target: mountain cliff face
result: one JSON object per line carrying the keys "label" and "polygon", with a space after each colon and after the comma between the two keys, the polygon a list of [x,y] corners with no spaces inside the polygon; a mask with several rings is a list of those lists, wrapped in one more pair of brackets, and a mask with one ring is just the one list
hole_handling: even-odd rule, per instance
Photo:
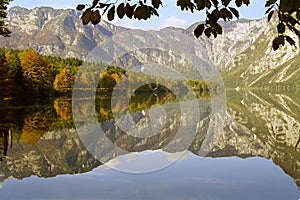
{"label": "mountain cliff face", "polygon": [[[197,155],[202,156],[201,151],[211,118],[208,111],[211,110],[208,105],[201,107],[201,118],[197,124],[196,136],[190,138],[185,136],[181,138],[178,133],[179,120],[178,117],[172,118],[168,118],[167,123],[157,135],[147,138],[135,138],[121,130],[114,119],[106,122],[101,125],[106,136],[100,135],[93,141],[97,141],[95,145],[88,146],[88,151],[79,137],[79,134],[82,138],[82,133],[89,134],[91,133],[84,128],[78,133],[73,129],[65,129],[57,131],[46,132],[35,145],[22,142],[14,142],[8,151],[7,155],[0,164],[0,182],[10,177],[14,177],[20,179],[34,175],[41,177],[51,177],[63,174],[70,174],[87,172],[116,157],[131,152],[139,152],[147,150],[156,150],[161,149],[167,152],[178,152],[185,148],[185,144],[190,144],[190,139],[193,140],[188,150]],[[293,178],[297,185],[300,186],[300,160],[299,153],[300,149],[299,142],[300,122],[299,120],[300,112],[290,109],[295,106],[296,96],[280,95],[272,97],[268,94],[261,94],[250,92],[240,93],[232,91],[228,100],[228,108],[226,113],[225,122],[223,129],[216,140],[211,144],[212,148],[207,156],[215,158],[237,156],[242,158],[255,157],[263,157],[267,159],[271,159]],[[149,119],[149,115],[144,115],[140,112],[135,112],[134,117],[140,119],[139,123],[144,133],[148,126],[143,127]],[[107,138],[120,149],[118,150],[112,148],[108,142]],[[189,118],[190,113],[184,113],[183,118]],[[101,161],[96,160],[89,152],[89,151]],[[188,123],[184,127],[193,129]],[[193,133],[191,130],[186,133]],[[285,106],[280,102],[285,102]]]}
{"label": "mountain cliff face", "polygon": [[[227,99],[228,109],[226,113],[226,123],[222,133],[209,155],[213,157],[230,156],[248,157],[259,156],[272,160],[277,164],[287,173],[293,177],[298,186],[300,185],[300,160],[299,153],[300,111],[300,99],[298,94],[300,81],[300,71],[299,38],[294,38],[297,42],[296,48],[288,45],[275,52],[270,47],[275,34],[275,24],[269,24],[265,18],[261,20],[241,20],[223,24],[224,34],[215,39],[210,39],[203,37],[198,40],[199,45],[194,47],[194,53],[200,57],[208,66],[216,66],[221,70],[223,79],[227,88],[236,88],[238,92],[227,91]],[[30,10],[18,7],[14,7],[8,11],[8,24],[13,32],[10,38],[0,38],[0,47],[17,48],[22,49],[32,47],[42,54],[82,58],[98,45],[111,36],[127,30],[127,29],[115,26],[104,21],[95,26],[91,25],[83,26],[80,17],[80,13],[73,10],[57,10],[45,7],[37,8]],[[101,164],[91,157],[83,147],[75,133],[70,130],[65,130],[58,133],[48,133],[35,146],[24,144],[14,144],[14,149],[10,151],[6,161],[0,167],[3,172],[3,177],[11,176],[22,178],[33,174],[46,177],[66,173],[76,173],[90,170]],[[172,31],[177,31],[191,36],[196,24],[185,30],[174,28],[166,28],[160,31],[166,34]],[[203,139],[200,135],[193,143],[189,150],[197,155]],[[136,151],[147,149],[159,149],[160,145],[149,147],[145,145],[144,140],[134,146]],[[131,148],[132,144],[124,143],[125,137],[118,137],[115,142],[125,148]],[[148,55],[142,55],[145,60],[155,58],[156,51],[145,51]],[[198,126],[204,130],[208,119],[206,118],[201,121],[203,127]],[[154,138],[152,143],[158,144],[162,141],[168,141]],[[106,133],[111,135],[114,129],[108,129]],[[253,91],[244,91],[245,88],[253,88]],[[259,93],[256,89],[262,89]]]}
{"label": "mountain cliff face", "polygon": [[[222,70],[224,79],[227,87],[235,88],[250,87],[257,87],[268,84],[289,82],[291,80],[298,80],[299,69],[297,64],[300,60],[299,53],[299,48],[292,47],[288,45],[275,52],[272,50],[271,45],[276,32],[275,22],[268,23],[266,19],[256,20],[248,20],[242,19],[234,22],[223,23],[224,34],[215,39],[202,37],[198,41],[199,45],[194,47],[194,53],[208,64],[216,66]],[[90,24],[83,27],[80,17],[80,13],[74,10],[57,10],[52,8],[46,7],[35,8],[30,10],[19,7],[13,7],[8,12],[8,24],[13,33],[10,38],[0,38],[0,47],[23,49],[26,48],[33,48],[40,53],[65,57],[74,57],[83,58],[92,50],[97,46],[101,46],[104,41],[111,36],[127,30],[126,28],[116,26],[102,20],[100,24],[95,26]],[[166,35],[172,31],[184,33],[193,37],[192,33],[197,24],[195,24],[185,30],[177,28],[164,28],[157,34],[162,33]],[[292,35],[297,43],[299,47],[299,40]],[[140,32],[141,36],[144,37],[144,33]],[[147,53],[151,54],[151,50]]]}
{"label": "mountain cliff face", "polygon": [[33,48],[39,52],[45,54],[66,57],[81,57],[81,58],[94,48],[98,44],[106,38],[121,31],[126,30],[125,28],[114,26],[103,21],[99,25],[93,26],[91,25],[87,26],[83,26],[80,17],[80,13],[70,9],[68,10],[58,10],[47,7],[41,7],[30,10],[19,7],[13,7],[8,12],[8,24],[13,33],[10,38],[1,38],[1,46],[4,47],[21,49],[28,48]]}
{"label": "mountain cliff face", "polygon": [[10,177],[14,177],[20,179],[34,175],[41,177],[51,177],[63,174],[70,174],[88,172],[102,164],[95,159],[85,148],[82,144],[79,137],[78,137],[73,129],[69,130],[65,129],[60,131],[49,132],[34,145],[28,143],[16,142],[12,144],[13,148],[9,148],[8,155],[4,160],[0,162],[0,177],[2,172],[3,179]]}

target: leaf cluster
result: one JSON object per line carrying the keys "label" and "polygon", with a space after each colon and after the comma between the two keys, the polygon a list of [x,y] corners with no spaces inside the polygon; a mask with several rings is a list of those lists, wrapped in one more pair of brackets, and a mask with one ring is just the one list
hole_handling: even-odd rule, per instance
{"label": "leaf cluster", "polygon": [[[194,35],[198,38],[203,34],[208,37],[220,35],[223,31],[220,21],[229,21],[235,19],[233,18],[239,19],[240,15],[238,9],[243,6],[247,6],[250,4],[250,0],[177,0],[177,6],[183,11],[189,11],[193,13],[197,11],[204,11],[206,15],[205,21],[197,26],[194,30]],[[153,16],[159,16],[158,9],[163,5],[162,0],[124,0],[119,4],[108,1],[104,3],[99,0],[93,0],[92,5],[79,4],[76,9],[82,11],[82,20],[83,24],[89,24],[87,23],[98,24],[101,20],[101,16],[106,15],[108,20],[113,21],[116,15],[121,19],[125,16],[131,19],[134,18],[140,20],[146,20]],[[276,50],[281,46],[285,45],[285,41],[294,46],[295,42],[290,36],[286,34],[286,30],[288,29],[300,37],[300,32],[298,27],[300,18],[300,0],[280,0],[279,5],[277,0],[266,0],[265,6],[267,10],[266,13],[270,22],[274,13],[278,13],[279,22],[277,26],[278,36],[273,41],[273,49]]]}
{"label": "leaf cluster", "polygon": [[79,4],[76,9],[83,12],[81,18],[84,25],[91,23],[95,25],[100,22],[103,15],[106,15],[107,19],[110,21],[114,20],[116,15],[121,19],[125,16],[131,19],[134,18],[140,20],[142,19],[145,20],[149,19],[152,15],[159,16],[157,9],[162,5],[161,0],[151,0],[151,4],[146,0],[142,1],[138,1],[133,3],[129,0],[123,2],[119,4],[115,3],[104,3],[99,0],[94,0],[91,6],[82,4]]}
{"label": "leaf cluster", "polygon": [[284,46],[287,41],[290,45],[295,46],[296,42],[288,35],[287,36],[287,31],[288,29],[299,37],[300,37],[299,25],[300,25],[299,21],[300,19],[300,1],[298,0],[281,0],[279,4],[278,5],[277,0],[268,0],[265,5],[268,9],[265,14],[268,14],[268,21],[270,21],[275,13],[277,14],[279,21],[277,28],[278,36],[273,40],[272,45],[273,49],[275,50],[279,49],[280,46]]}

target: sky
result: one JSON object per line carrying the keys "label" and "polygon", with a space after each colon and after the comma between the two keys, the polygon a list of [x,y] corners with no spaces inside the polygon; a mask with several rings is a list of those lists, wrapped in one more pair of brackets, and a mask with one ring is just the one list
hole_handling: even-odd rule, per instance
{"label": "sky", "polygon": [[[199,21],[204,20],[204,14],[198,12],[192,13],[188,11],[181,11],[179,7],[176,6],[176,0],[163,0],[163,6],[159,10],[160,17],[153,17],[147,21],[143,20],[139,21],[134,19],[129,19],[125,17],[122,20],[118,19],[114,20],[113,23],[114,24],[131,28],[154,29],[162,28],[168,26],[172,26],[186,28],[194,23]],[[30,0],[32,1],[24,0],[14,0],[8,7],[19,6],[29,8],[44,6],[49,6],[55,8],[60,8],[64,9],[69,8],[75,9],[77,5],[82,3],[91,4],[93,0],[64,0],[66,1],[58,0]],[[252,0],[250,6],[244,6],[239,9],[241,18],[254,19],[259,19],[263,17],[266,10],[264,6],[265,1],[259,0]]]}

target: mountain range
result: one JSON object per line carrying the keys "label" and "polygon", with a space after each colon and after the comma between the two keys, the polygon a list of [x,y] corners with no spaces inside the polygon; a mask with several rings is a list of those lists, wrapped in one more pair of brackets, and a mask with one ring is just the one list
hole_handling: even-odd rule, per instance
{"label": "mountain range", "polygon": [[[194,54],[200,57],[204,64],[208,66],[216,66],[220,71],[227,90],[227,107],[225,125],[221,135],[208,156],[215,157],[232,156],[245,157],[260,156],[272,160],[294,179],[299,188],[300,185],[300,160],[299,156],[300,108],[299,88],[300,82],[300,70],[299,39],[290,34],[296,41],[296,47],[286,45],[277,51],[272,51],[272,40],[276,35],[276,21],[267,22],[267,19],[253,20],[241,19],[233,22],[223,23],[224,33],[215,39],[203,37],[196,39],[192,35],[196,24],[186,29],[170,27],[162,29],[158,33],[170,34],[176,32],[190,36],[200,45],[193,47]],[[35,8],[31,10],[19,7],[13,7],[8,12],[8,17],[7,21],[12,33],[10,38],[0,38],[0,47],[20,49],[33,48],[40,53],[55,56],[85,58],[95,47],[102,45],[109,37],[130,30],[103,21],[98,25],[89,25],[83,26],[80,17],[80,13],[74,10],[59,10],[47,7]],[[65,130],[58,133],[48,132],[35,147],[27,144],[13,144],[16,148],[9,151],[7,161],[4,166],[0,166],[7,173],[6,177],[10,175],[21,178],[34,175],[49,177],[64,173],[76,173],[90,170],[101,164],[90,157],[79,142],[78,136],[72,134],[72,130]],[[198,155],[200,142],[195,141],[188,150]],[[156,51],[145,51],[145,59],[158,55]],[[22,155],[28,155],[34,165],[28,165],[27,158],[23,159]],[[15,169],[24,169],[24,175],[19,174],[19,170],[15,170],[9,166],[19,166]],[[58,153],[54,154],[47,149],[59,149]],[[125,145],[121,136],[116,142]],[[44,149],[45,143],[49,143],[49,148]],[[70,147],[77,147],[75,151]],[[140,32],[146,37],[145,32]],[[175,42],[179,38],[173,38]],[[86,163],[85,167],[80,167]]]}
{"label": "mountain range", "polygon": [[[210,66],[215,66],[222,71],[222,76],[227,87],[234,88],[261,87],[273,84],[284,83],[285,87],[295,87],[299,79],[299,71],[298,64],[300,60],[299,51],[299,39],[290,33],[290,34],[296,41],[296,47],[286,45],[277,51],[272,51],[272,40],[276,35],[276,20],[271,20],[270,24],[265,18],[258,20],[250,20],[242,19],[226,23],[222,23],[224,33],[216,38],[207,38],[203,36],[199,39],[194,38],[193,31],[197,24],[195,24],[185,29],[170,27],[162,29],[157,32],[165,34],[176,32],[191,36],[198,44],[194,49],[194,54],[198,56]],[[19,7],[13,7],[8,12],[7,24],[12,31],[11,37],[7,38],[0,37],[0,47],[21,49],[33,48],[38,52],[46,55],[50,55],[66,57],[75,57],[84,59],[95,47],[100,46],[110,37],[130,29],[121,27],[109,23],[103,20],[97,25],[88,25],[84,26],[80,18],[81,13],[71,9],[64,10],[47,7],[40,7],[32,9],[28,9]],[[146,37],[143,32],[141,32],[141,37]],[[178,49],[183,47],[178,45]],[[153,53],[148,50],[148,54]]]}

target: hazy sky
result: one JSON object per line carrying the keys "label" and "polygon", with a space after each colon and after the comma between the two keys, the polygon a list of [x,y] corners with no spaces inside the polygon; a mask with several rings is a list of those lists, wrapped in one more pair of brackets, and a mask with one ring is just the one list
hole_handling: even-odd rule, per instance
{"label": "hazy sky", "polygon": [[[169,26],[186,27],[196,22],[204,19],[203,13],[182,12],[179,7],[176,6],[176,0],[163,0],[164,5],[159,11],[161,17],[154,17],[151,19],[146,21],[132,20],[125,18],[121,20],[117,19],[112,23],[119,25],[130,27],[155,29],[160,28],[165,26]],[[24,0],[14,0],[9,6],[20,6],[28,8],[32,8],[42,6],[49,6],[55,8],[76,8],[76,4],[83,3],[91,4],[92,0],[68,0],[64,1],[58,0],[30,0],[32,1]],[[251,6],[243,6],[240,10],[240,16],[243,18],[252,19],[256,19],[264,17],[265,10],[264,5],[265,1],[259,0],[251,0]]]}

